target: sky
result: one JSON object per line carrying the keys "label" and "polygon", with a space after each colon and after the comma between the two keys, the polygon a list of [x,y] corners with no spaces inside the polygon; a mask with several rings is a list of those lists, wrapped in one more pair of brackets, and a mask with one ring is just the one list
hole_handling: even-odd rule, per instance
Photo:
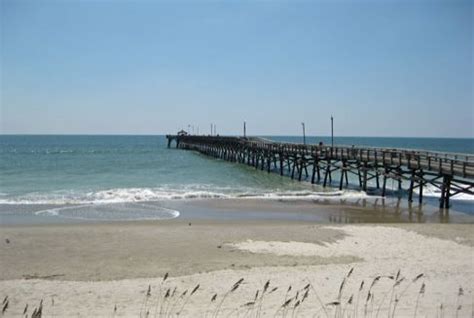
{"label": "sky", "polygon": [[295,1],[114,1],[106,0],[20,1],[1,0],[0,134],[167,134],[192,125],[202,133],[210,134],[210,124],[214,122],[220,135],[241,134],[243,121],[247,122],[247,135],[301,135],[301,123],[305,121],[306,135],[330,135],[330,116],[334,115],[334,134],[342,136],[474,137],[473,0]]}

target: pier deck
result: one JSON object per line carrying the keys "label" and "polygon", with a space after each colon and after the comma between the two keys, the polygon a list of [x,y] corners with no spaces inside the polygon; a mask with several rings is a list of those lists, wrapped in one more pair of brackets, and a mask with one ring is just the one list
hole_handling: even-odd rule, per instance
{"label": "pier deck", "polygon": [[177,148],[193,150],[211,156],[234,162],[250,165],[258,169],[289,176],[293,179],[304,180],[314,183],[321,183],[324,187],[336,181],[340,189],[349,186],[348,174],[356,175],[360,189],[367,191],[369,182],[373,180],[376,189],[380,189],[382,197],[387,194],[387,179],[397,180],[398,190],[402,190],[402,181],[408,182],[408,201],[413,202],[414,189],[418,189],[417,193],[419,202],[423,201],[423,188],[429,184],[440,190],[440,208],[450,208],[450,198],[458,194],[463,193],[474,195],[474,155],[466,154],[447,153],[410,149],[378,148],[337,145],[333,146],[287,143],[276,142],[258,137],[239,137],[184,135],[167,135],[169,148],[174,140]]}

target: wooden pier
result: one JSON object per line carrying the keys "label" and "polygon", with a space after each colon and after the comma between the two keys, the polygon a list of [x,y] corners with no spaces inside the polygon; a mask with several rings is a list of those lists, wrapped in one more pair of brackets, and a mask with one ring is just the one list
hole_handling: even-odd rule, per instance
{"label": "wooden pier", "polygon": [[289,143],[282,143],[256,137],[236,137],[185,135],[167,135],[169,148],[174,140],[177,148],[192,150],[214,157],[233,162],[250,165],[257,169],[278,173],[282,176],[286,176],[303,181],[321,184],[325,187],[336,183],[341,190],[349,185],[349,174],[355,175],[358,187],[365,192],[369,189],[368,185],[371,180],[374,184],[373,188],[378,190],[381,196],[385,196],[387,192],[387,180],[395,180],[400,194],[403,182],[408,182],[408,201],[412,202],[414,198],[414,190],[417,189],[418,202],[422,204],[424,188],[429,184],[440,190],[440,208],[450,208],[450,198],[458,194],[465,193],[474,195],[474,155],[466,154],[445,153],[410,149],[398,149],[345,146],[309,145]]}

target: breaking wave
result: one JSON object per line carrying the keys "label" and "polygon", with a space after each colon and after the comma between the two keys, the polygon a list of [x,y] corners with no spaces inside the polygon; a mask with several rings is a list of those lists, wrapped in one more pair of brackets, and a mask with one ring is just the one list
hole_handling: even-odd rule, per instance
{"label": "breaking wave", "polygon": [[[371,190],[366,192],[348,189],[340,190],[333,188],[321,189],[279,189],[271,190],[267,189],[230,187],[220,187],[209,185],[195,184],[184,186],[177,186],[169,185],[152,188],[119,188],[91,191],[55,191],[44,193],[37,192],[14,196],[3,193],[0,196],[0,204],[74,204],[74,205],[103,203],[125,203],[182,200],[227,199],[250,199],[283,200],[352,199],[368,198],[381,195],[379,190]],[[424,188],[424,197],[440,198],[440,191],[432,186]],[[467,194],[459,194],[451,198],[455,200],[470,201],[474,200],[474,196]]]}
{"label": "breaking wave", "polygon": [[199,185],[181,188],[164,187],[152,188],[119,188],[87,192],[67,191],[58,191],[47,193],[32,193],[16,196],[6,196],[0,197],[0,204],[81,204],[104,203],[146,202],[155,201],[180,200],[210,199],[269,199],[304,200],[323,199],[364,198],[369,196],[364,192],[351,190],[335,191],[287,190],[277,190],[273,191],[258,189],[254,189],[223,187],[218,188],[209,186]]}

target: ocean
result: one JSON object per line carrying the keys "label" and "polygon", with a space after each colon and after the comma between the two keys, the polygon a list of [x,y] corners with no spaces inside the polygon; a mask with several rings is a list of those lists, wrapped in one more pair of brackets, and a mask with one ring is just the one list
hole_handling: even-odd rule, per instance
{"label": "ocean", "polygon": [[[274,174],[258,171],[251,167],[214,159],[192,152],[167,147],[165,136],[85,135],[0,135],[0,212],[10,210],[9,206],[48,205],[46,211],[37,211],[36,215],[67,213],[69,206],[75,207],[69,214],[79,218],[99,214],[119,218],[134,218],[133,213],[144,218],[175,218],[179,213],[164,208],[157,210],[155,205],[149,206],[149,202],[173,200],[217,199],[244,199],[248,198],[279,199],[358,198],[363,198],[368,196],[356,188],[340,191],[335,188],[325,188],[305,182],[299,182]],[[373,147],[398,147],[464,153],[474,153],[474,139],[399,138],[335,137],[335,144],[375,146]],[[278,141],[301,142],[302,137],[263,136]],[[307,143],[330,142],[329,137],[307,137]],[[472,204],[463,202],[465,211],[471,212]],[[472,199],[464,194],[458,200],[467,202]],[[106,208],[108,204],[119,204],[112,210]],[[130,210],[134,211],[130,217]]]}

